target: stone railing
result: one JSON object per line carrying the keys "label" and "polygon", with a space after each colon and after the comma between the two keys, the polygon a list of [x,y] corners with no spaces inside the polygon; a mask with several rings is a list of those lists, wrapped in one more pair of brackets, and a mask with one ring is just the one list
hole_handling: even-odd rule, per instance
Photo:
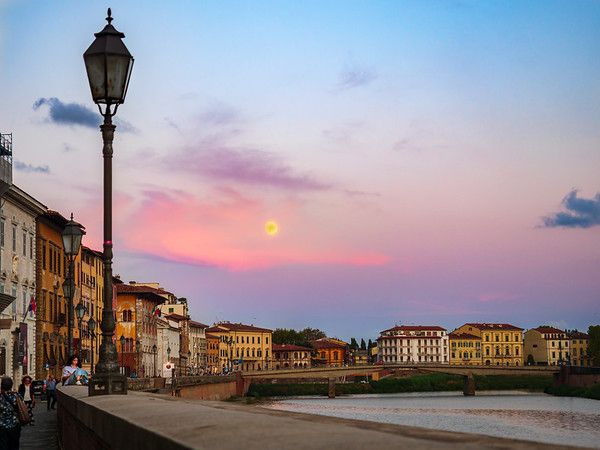
{"label": "stone railing", "polygon": [[88,396],[88,388],[84,386],[60,386],[58,390],[58,418],[57,423],[60,448],[66,450],[97,449],[101,450],[114,449],[175,450],[193,449],[244,450],[331,450],[386,449],[439,450],[453,448],[469,450],[508,448],[516,450],[543,450],[565,449],[569,447],[484,436],[330,417],[270,410],[265,408],[222,402],[202,402],[149,393],[131,391],[126,395]]}
{"label": "stone railing", "polygon": [[158,378],[128,378],[128,390],[135,391],[143,391],[156,390],[165,388],[166,382],[165,378],[156,377]]}

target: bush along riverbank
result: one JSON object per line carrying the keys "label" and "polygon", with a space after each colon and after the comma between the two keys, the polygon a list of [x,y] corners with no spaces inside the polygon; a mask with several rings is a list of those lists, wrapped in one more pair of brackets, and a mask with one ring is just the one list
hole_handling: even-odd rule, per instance
{"label": "bush along riverbank", "polygon": [[586,388],[582,388],[566,386],[565,385],[556,387],[550,386],[543,391],[556,396],[566,396],[587,398],[591,399],[600,400],[600,384],[595,384],[590,387]]}
{"label": "bush along riverbank", "polygon": [[[336,391],[337,395],[418,392],[463,391],[463,376],[440,374],[428,374],[398,378],[387,378],[377,381],[370,381],[366,383],[342,383],[336,384]],[[526,390],[543,392],[552,386],[552,376],[507,376],[501,375],[499,376],[475,376],[476,390]],[[312,395],[327,395],[328,389],[327,383],[253,383],[250,387],[247,395],[258,397],[295,396]]]}

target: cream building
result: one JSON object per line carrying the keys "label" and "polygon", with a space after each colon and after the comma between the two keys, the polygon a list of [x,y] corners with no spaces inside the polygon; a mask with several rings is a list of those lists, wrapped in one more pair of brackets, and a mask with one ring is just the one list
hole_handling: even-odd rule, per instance
{"label": "cream building", "polygon": [[0,295],[0,346],[0,375],[10,375],[19,385],[22,375],[29,374],[35,378],[36,366],[36,315],[28,309],[36,290],[36,232],[36,218],[46,210],[45,206],[13,184],[2,197],[0,205]]}
{"label": "cream building", "polygon": [[570,364],[574,366],[584,366],[588,367],[592,365],[591,360],[588,354],[588,348],[589,336],[585,333],[577,331],[572,331],[567,334],[570,342],[570,351],[569,356]]}
{"label": "cream building", "polygon": [[272,330],[239,323],[220,322],[207,329],[206,332],[219,337],[219,367],[221,372],[240,370],[248,371],[269,369],[272,365]]}
{"label": "cream building", "polygon": [[467,333],[455,331],[449,334],[450,356],[450,365],[463,365],[470,366],[483,365],[482,340],[481,336]]}
{"label": "cream building", "polygon": [[523,366],[523,329],[513,325],[504,323],[468,323],[454,330],[454,333],[467,333],[481,338],[482,360],[484,365]]}
{"label": "cream building", "polygon": [[439,326],[396,326],[381,332],[377,340],[378,354],[379,361],[386,363],[430,363],[449,364],[448,345],[448,335],[446,329]]}
{"label": "cream building", "polygon": [[528,363],[539,365],[557,365],[565,363],[569,360],[570,356],[569,350],[570,348],[568,335],[565,331],[549,326],[541,326],[536,328],[528,330],[525,334],[525,352]]}
{"label": "cream building", "polygon": [[205,330],[210,327],[207,325],[194,321],[190,320],[189,323],[190,349],[191,354],[190,361],[190,368],[193,375],[201,374],[206,372],[208,364],[207,353],[207,343]]}

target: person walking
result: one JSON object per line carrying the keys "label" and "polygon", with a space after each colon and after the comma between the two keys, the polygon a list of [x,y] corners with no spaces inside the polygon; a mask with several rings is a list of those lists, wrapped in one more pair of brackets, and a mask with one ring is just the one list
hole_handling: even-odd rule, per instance
{"label": "person walking", "polygon": [[10,377],[3,377],[0,382],[0,450],[18,450],[21,431],[21,426],[18,419],[16,393],[11,391],[14,383]]}
{"label": "person walking", "polygon": [[32,379],[29,375],[25,375],[22,379],[22,382],[18,389],[18,393],[23,400],[27,406],[30,418],[31,418],[30,425],[34,426],[33,409],[35,405],[35,401],[32,384]]}
{"label": "person walking", "polygon": [[57,382],[53,375],[49,374],[47,379],[45,383],[45,387],[47,403],[47,410],[54,409],[56,404],[57,399],[56,394],[56,386]]}

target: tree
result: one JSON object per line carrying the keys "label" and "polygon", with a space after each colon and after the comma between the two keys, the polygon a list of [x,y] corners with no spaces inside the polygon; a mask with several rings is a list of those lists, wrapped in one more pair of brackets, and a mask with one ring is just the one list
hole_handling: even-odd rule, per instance
{"label": "tree", "polygon": [[351,340],[349,346],[350,350],[358,350],[358,344],[355,338],[351,338]]}
{"label": "tree", "polygon": [[600,325],[593,326],[589,326],[588,331],[589,340],[588,343],[588,356],[591,361],[593,366],[600,366]]}
{"label": "tree", "polygon": [[285,344],[300,345],[297,343],[301,340],[298,332],[292,329],[278,328],[273,331],[272,338],[273,343],[278,344]]}
{"label": "tree", "polygon": [[372,341],[370,338],[368,341],[368,349],[370,349],[377,346],[377,343]]}
{"label": "tree", "polygon": [[364,338],[361,338],[360,349],[363,350],[367,350],[366,344]]}
{"label": "tree", "polygon": [[308,327],[299,332],[299,333],[302,337],[304,342],[304,345],[309,345],[312,341],[324,338],[326,337],[326,333],[318,329],[315,329]]}

